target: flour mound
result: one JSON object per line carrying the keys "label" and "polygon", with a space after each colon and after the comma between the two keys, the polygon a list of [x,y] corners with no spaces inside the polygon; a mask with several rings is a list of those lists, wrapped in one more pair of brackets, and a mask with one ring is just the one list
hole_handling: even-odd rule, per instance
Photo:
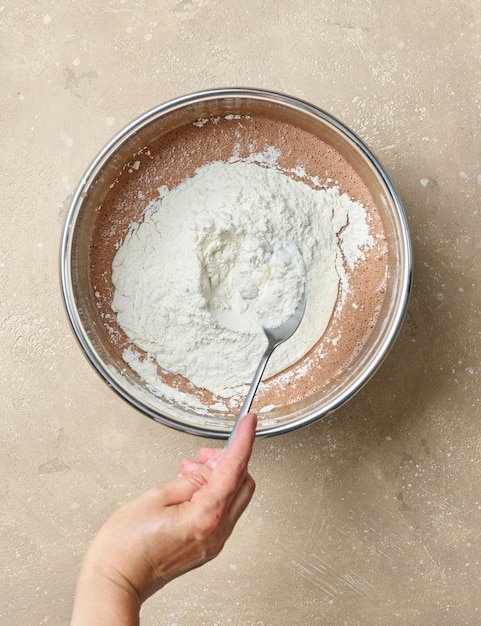
{"label": "flour mound", "polygon": [[308,298],[305,316],[296,334],[276,350],[268,366],[267,376],[277,373],[297,361],[319,340],[349,285],[346,267],[352,268],[371,242],[365,209],[335,188],[316,189],[277,170],[251,162],[209,162],[173,190],[162,189],[159,198],[148,205],[142,223],[133,225],[113,260],[112,278],[115,289],[112,307],[127,337],[165,369],[188,378],[193,384],[224,397],[235,396],[241,386],[250,382],[267,342],[261,326],[279,325],[296,306],[302,273],[298,271],[293,246],[301,252],[307,270]]}

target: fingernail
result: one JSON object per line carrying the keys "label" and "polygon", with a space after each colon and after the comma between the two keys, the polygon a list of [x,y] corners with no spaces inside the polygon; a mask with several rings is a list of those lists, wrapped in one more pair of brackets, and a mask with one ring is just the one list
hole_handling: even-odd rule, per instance
{"label": "fingernail", "polygon": [[223,455],[223,453],[219,453],[207,461],[206,465],[213,469],[215,468],[222,457]]}

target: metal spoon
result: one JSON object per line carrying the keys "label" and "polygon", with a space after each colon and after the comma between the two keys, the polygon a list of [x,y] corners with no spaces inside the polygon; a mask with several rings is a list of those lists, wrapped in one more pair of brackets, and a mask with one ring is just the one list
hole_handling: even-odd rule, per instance
{"label": "metal spoon", "polygon": [[305,266],[303,262],[304,275],[303,280],[302,289],[296,309],[293,313],[286,321],[276,328],[270,328],[262,327],[268,341],[268,345],[261,359],[256,371],[252,382],[233,428],[223,449],[227,449],[235,435],[239,423],[243,416],[248,413],[268,361],[274,350],[282,343],[289,339],[299,327],[305,312],[307,297],[307,279]]}

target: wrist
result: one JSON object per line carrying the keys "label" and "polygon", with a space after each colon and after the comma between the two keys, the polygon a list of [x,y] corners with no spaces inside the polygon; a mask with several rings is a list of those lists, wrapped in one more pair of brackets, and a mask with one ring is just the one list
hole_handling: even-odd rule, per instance
{"label": "wrist", "polygon": [[70,626],[138,626],[141,602],[137,593],[121,575],[114,571],[106,571],[102,568],[91,563],[87,559],[83,565],[77,583],[71,622]]}

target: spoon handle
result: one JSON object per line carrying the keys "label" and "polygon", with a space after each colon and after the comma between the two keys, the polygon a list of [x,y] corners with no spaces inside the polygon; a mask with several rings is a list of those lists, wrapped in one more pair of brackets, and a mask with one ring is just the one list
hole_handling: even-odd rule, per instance
{"label": "spoon handle", "polygon": [[227,449],[236,433],[238,425],[243,416],[248,413],[268,361],[277,343],[270,340],[268,346],[261,359],[255,373],[251,384],[233,428],[225,444],[224,449]]}

